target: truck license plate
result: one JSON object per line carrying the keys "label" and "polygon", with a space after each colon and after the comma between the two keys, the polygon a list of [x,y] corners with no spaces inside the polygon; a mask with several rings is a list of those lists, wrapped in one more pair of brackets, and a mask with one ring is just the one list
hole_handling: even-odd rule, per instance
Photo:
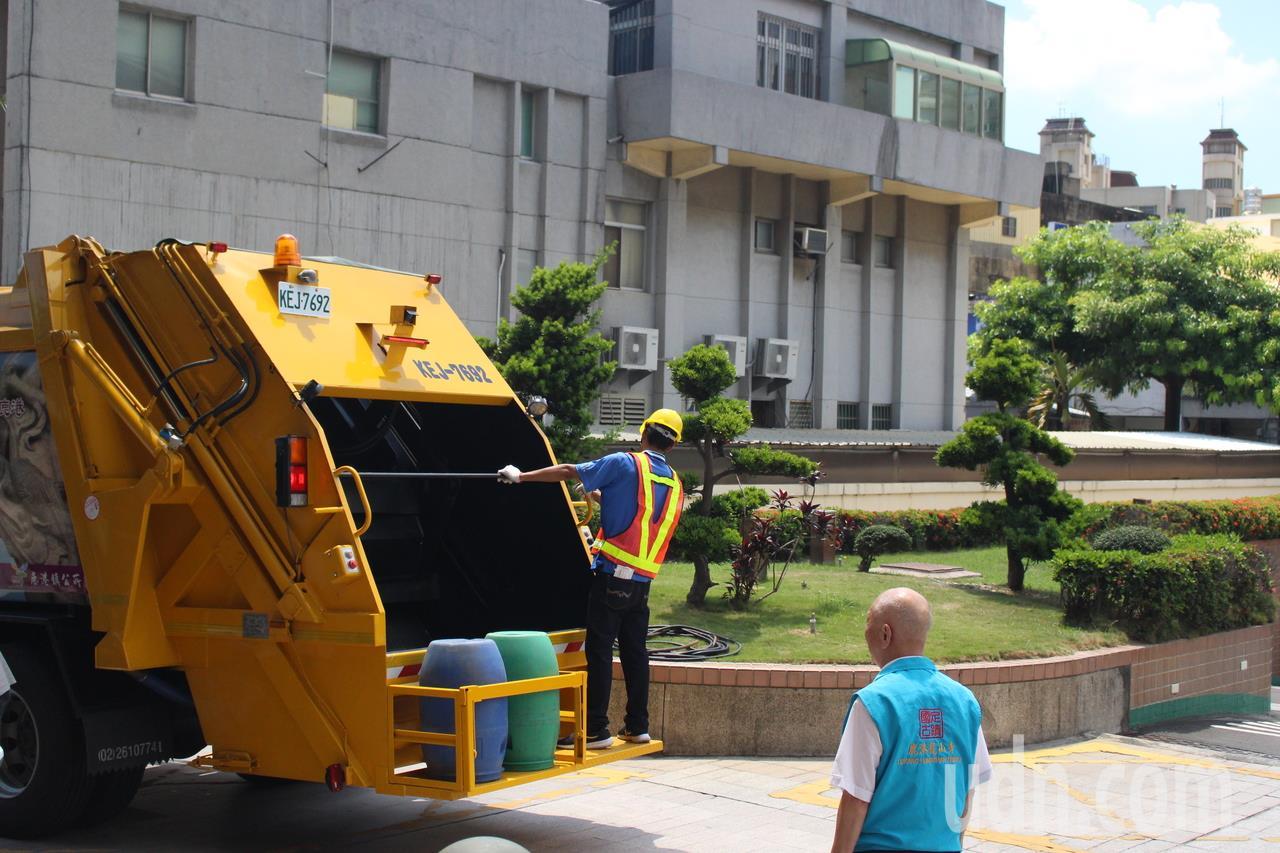
{"label": "truck license plate", "polygon": [[281,281],[278,285],[278,310],[282,314],[316,317],[327,319],[330,317],[330,288],[308,285],[302,285]]}

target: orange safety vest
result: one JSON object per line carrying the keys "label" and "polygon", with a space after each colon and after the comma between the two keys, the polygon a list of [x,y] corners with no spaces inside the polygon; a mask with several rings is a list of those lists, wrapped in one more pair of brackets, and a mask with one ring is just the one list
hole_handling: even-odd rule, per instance
{"label": "orange safety vest", "polygon": [[[618,535],[606,538],[601,528],[591,549],[593,555],[602,553],[617,565],[631,568],[637,573],[649,578],[656,578],[681,515],[683,501],[682,488],[678,477],[665,477],[654,474],[647,453],[632,453],[637,468],[638,478],[637,512],[629,527]],[[655,521],[654,516],[657,507],[656,488],[658,484],[668,486],[670,490],[660,518]]]}

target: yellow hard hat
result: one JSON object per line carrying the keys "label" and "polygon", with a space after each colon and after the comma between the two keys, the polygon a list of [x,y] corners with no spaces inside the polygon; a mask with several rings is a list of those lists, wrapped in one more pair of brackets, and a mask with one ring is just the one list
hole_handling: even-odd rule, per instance
{"label": "yellow hard hat", "polygon": [[673,410],[667,408],[663,408],[654,411],[641,425],[642,432],[645,427],[652,425],[662,427],[665,431],[670,432],[676,442],[682,441],[683,422],[681,416]]}

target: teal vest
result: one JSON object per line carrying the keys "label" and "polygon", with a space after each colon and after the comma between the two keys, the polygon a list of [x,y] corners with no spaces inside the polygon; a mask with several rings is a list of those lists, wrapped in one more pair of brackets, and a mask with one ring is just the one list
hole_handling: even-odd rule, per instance
{"label": "teal vest", "polygon": [[929,659],[917,656],[897,659],[884,667],[871,684],[856,693],[854,701],[861,701],[878,728],[883,749],[876,773],[876,786],[855,851],[911,850],[926,851],[960,851],[960,817],[963,813],[976,754],[981,708],[970,690],[939,672]]}

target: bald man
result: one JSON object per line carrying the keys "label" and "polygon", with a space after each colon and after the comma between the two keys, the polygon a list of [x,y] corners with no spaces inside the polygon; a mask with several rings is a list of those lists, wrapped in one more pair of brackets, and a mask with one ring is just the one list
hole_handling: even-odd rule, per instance
{"label": "bald man", "polygon": [[864,637],[873,660],[881,669],[874,681],[854,695],[833,767],[831,783],[842,791],[831,853],[858,851],[960,851],[974,787],[990,777],[991,765],[981,727],[981,708],[970,690],[940,672],[923,653],[933,618],[926,598],[910,588],[893,588],[880,594],[868,610]]}

